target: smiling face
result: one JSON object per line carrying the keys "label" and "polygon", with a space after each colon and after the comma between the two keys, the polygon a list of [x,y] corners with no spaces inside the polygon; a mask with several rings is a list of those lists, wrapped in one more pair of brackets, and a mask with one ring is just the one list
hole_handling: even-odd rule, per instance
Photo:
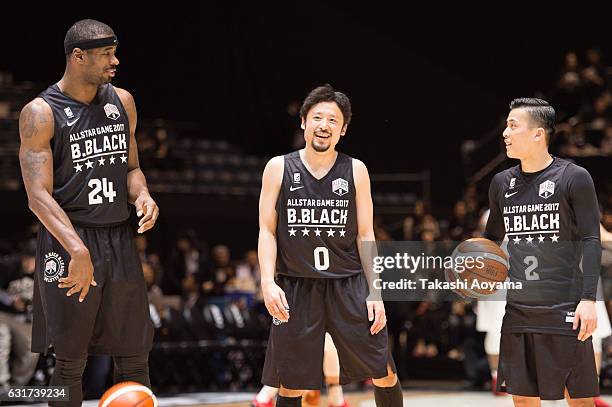
{"label": "smiling face", "polygon": [[537,153],[541,149],[547,149],[547,143],[544,129],[537,124],[532,118],[529,112],[522,108],[515,108],[510,111],[506,121],[506,127],[503,133],[504,141],[506,145],[506,152],[508,157],[521,160],[529,157]]}
{"label": "smiling face", "polygon": [[79,49],[75,50],[75,55],[80,66],[84,77],[87,82],[92,84],[99,85],[110,83],[116,74],[116,68],[119,62],[116,56],[117,45],[113,45],[84,51]]}
{"label": "smiling face", "polygon": [[321,102],[314,105],[308,112],[306,118],[302,118],[302,129],[304,129],[304,136],[307,146],[312,147],[315,151],[320,152],[333,151],[341,136],[345,134],[347,125],[344,125],[344,120],[342,112],[335,102]]}

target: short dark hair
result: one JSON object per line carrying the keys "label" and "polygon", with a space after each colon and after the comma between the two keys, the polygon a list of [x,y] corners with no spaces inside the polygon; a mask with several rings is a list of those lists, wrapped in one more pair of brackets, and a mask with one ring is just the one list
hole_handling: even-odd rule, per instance
{"label": "short dark hair", "polygon": [[79,41],[90,40],[111,36],[115,35],[115,34],[111,27],[106,24],[96,20],[90,19],[85,19],[78,21],[71,26],[67,32],[64,41],[64,49],[68,45]]}
{"label": "short dark hair", "polygon": [[300,116],[302,119],[306,119],[308,113],[313,106],[322,102],[335,102],[341,110],[344,121],[344,126],[346,126],[350,123],[352,115],[351,104],[349,99],[344,93],[337,91],[329,84],[325,84],[314,89],[308,94],[303,103],[300,110]]}
{"label": "short dark hair", "polygon": [[526,110],[534,121],[545,130],[547,145],[549,144],[554,134],[555,128],[556,117],[554,108],[545,100],[537,98],[516,98],[510,104],[510,110],[520,108]]}

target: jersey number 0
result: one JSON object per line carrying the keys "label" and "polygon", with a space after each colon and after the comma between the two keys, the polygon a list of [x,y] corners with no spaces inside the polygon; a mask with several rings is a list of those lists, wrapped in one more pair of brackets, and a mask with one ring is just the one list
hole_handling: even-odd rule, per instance
{"label": "jersey number 0", "polygon": [[327,247],[322,246],[314,248],[314,264],[316,269],[320,271],[324,271],[329,269],[329,252]]}

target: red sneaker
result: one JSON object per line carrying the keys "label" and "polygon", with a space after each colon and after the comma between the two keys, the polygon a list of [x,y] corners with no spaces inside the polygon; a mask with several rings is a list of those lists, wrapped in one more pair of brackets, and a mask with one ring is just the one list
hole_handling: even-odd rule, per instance
{"label": "red sneaker", "polygon": [[611,405],[600,398],[599,397],[595,397],[597,398],[594,398],[594,403],[595,407],[611,407]]}
{"label": "red sneaker", "polygon": [[491,385],[492,391],[494,396],[504,396],[508,394],[505,392],[497,391],[497,377],[493,377],[492,380]]}
{"label": "red sneaker", "polygon": [[257,399],[255,399],[251,402],[250,406],[253,407],[273,407],[274,405],[273,400],[270,400],[264,403],[257,401]]}

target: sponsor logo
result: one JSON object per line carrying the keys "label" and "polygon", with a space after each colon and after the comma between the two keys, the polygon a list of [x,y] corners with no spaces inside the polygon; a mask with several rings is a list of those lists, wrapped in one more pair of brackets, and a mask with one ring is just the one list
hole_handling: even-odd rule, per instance
{"label": "sponsor logo", "polygon": [[70,127],[74,125],[80,118],[79,116],[78,118],[77,118],[72,121],[67,121],[67,125]]}
{"label": "sponsor logo", "polygon": [[61,256],[54,252],[50,252],[45,255],[44,260],[44,282],[53,282],[58,280],[64,273],[65,266],[64,265],[64,261]]}
{"label": "sponsor logo", "polygon": [[349,185],[347,181],[341,178],[338,178],[332,181],[332,191],[336,194],[340,196],[342,196],[349,192],[348,191]]}
{"label": "sponsor logo", "polygon": [[290,191],[294,191],[305,187],[306,186],[293,187],[295,186],[290,186]]}
{"label": "sponsor logo", "polygon": [[104,110],[108,118],[112,119],[113,120],[117,120],[120,116],[120,114],[118,108],[114,104],[108,103],[104,106]]}
{"label": "sponsor logo", "polygon": [[565,322],[569,323],[573,323],[574,321],[575,316],[575,312],[572,312],[570,311],[566,313]]}
{"label": "sponsor logo", "polygon": [[516,181],[516,178],[511,178],[509,186],[509,189],[514,189]]}
{"label": "sponsor logo", "polygon": [[70,108],[71,107],[66,107],[64,110],[64,111],[69,119],[74,117],[74,115]]}
{"label": "sponsor logo", "polygon": [[298,172],[297,172],[293,174],[293,183],[301,183],[301,174]]}
{"label": "sponsor logo", "polygon": [[546,181],[540,184],[539,189],[539,196],[543,198],[547,199],[554,194],[555,183],[549,180]]}
{"label": "sponsor logo", "polygon": [[504,198],[508,198],[517,193],[519,192],[517,191],[510,193],[506,192],[504,196],[506,197]]}

